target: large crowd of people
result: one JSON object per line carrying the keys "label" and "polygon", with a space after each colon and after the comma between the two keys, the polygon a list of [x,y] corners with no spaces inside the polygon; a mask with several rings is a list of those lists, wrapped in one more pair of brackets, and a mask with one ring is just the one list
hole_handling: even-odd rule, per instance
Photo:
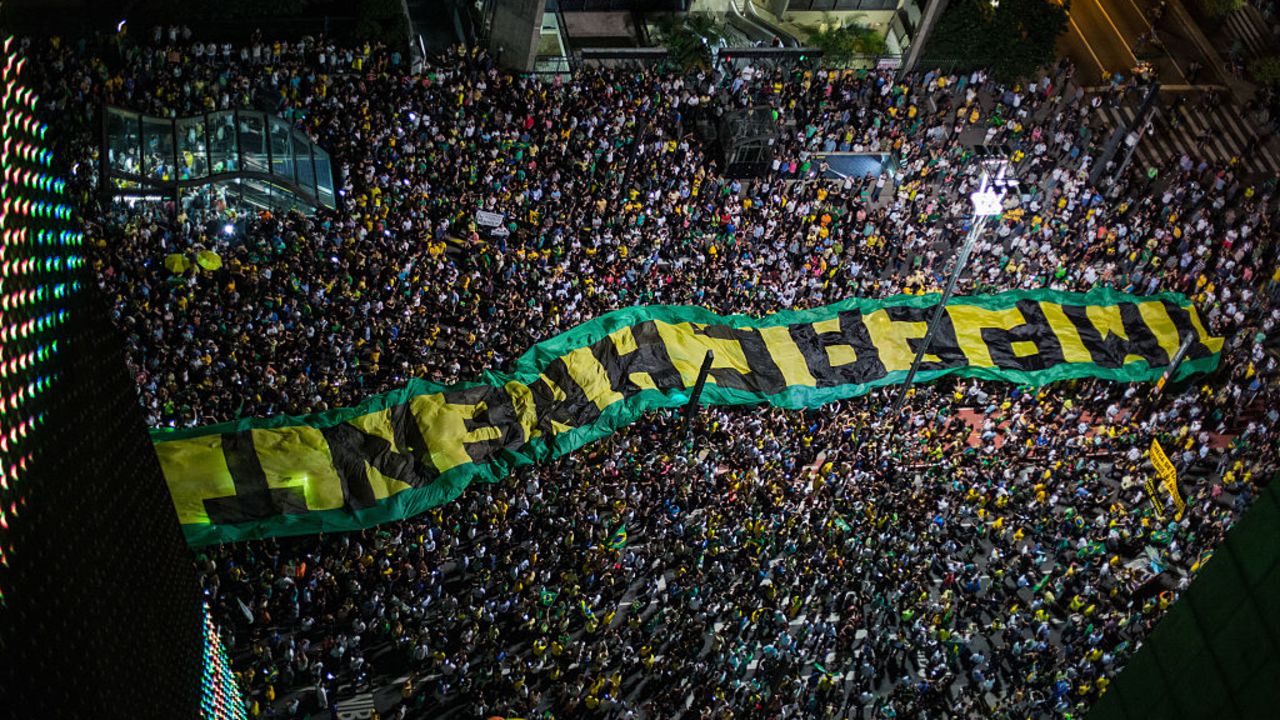
{"label": "large crowd of people", "polygon": [[[1007,146],[1023,194],[977,246],[960,293],[1040,287],[1186,293],[1226,342],[1218,372],[1177,385],[1153,408],[1148,386],[1081,380],[1034,388],[955,378],[916,388],[902,416],[887,413],[888,390],[808,411],[704,408],[688,438],[677,418],[657,412],[579,452],[484,486],[422,516],[358,533],[204,548],[198,563],[256,715],[291,718],[405,677],[393,717],[1070,717],[1096,700],[1278,464],[1276,183],[1190,157],[1088,183],[1106,130],[1065,63],[1019,85],[968,73],[751,67],[691,73],[664,67],[582,68],[566,79],[511,75],[474,49],[449,52],[416,73],[378,46],[340,47],[325,39],[218,46],[163,28],[147,41],[31,41],[56,79],[41,96],[76,129],[66,144],[81,160],[72,179],[86,204],[96,276],[124,336],[150,424],[180,426],[342,407],[419,377],[450,383],[504,367],[532,344],[610,310],[637,304],[698,304],[723,313],[766,313],[860,297],[937,291],[970,212],[973,143]],[[165,117],[250,106],[266,91],[284,116],[333,154],[339,208],[312,213],[245,213],[217,196],[179,204],[100,202],[94,109],[106,103]],[[770,108],[779,136],[770,172],[753,180],[728,179],[694,129],[696,116],[753,106]],[[1156,513],[1146,494],[1144,448],[1160,437],[1185,475],[1186,513]],[[892,154],[895,175],[829,178],[821,154],[848,150]],[[214,250],[223,267],[172,272],[165,256]],[[501,235],[476,223],[479,210],[503,215]]]}

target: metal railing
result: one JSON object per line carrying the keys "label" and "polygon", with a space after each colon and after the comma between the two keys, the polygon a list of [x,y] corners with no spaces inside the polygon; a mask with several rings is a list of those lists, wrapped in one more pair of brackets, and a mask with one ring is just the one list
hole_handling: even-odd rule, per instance
{"label": "metal railing", "polygon": [[[900,70],[904,58],[904,54],[857,55],[834,60],[815,47],[762,47],[744,46],[717,48],[716,62],[738,71],[748,66],[776,68],[793,66],[808,69],[855,70]],[[580,68],[604,68],[649,67],[673,61],[665,46],[636,48],[584,48],[563,57],[543,57],[538,59],[533,73],[541,75],[574,73]],[[917,67],[917,72],[923,73],[930,70],[940,70],[945,73],[964,71],[983,66],[964,59],[953,58],[947,59],[927,58]]]}

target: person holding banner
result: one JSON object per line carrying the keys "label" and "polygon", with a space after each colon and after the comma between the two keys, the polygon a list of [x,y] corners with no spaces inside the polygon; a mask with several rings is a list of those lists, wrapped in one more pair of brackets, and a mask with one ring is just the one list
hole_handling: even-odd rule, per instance
{"label": "person holding banner", "polygon": [[[175,38],[165,47],[126,47],[127,63],[106,62],[95,44],[32,42],[49,73],[40,94],[49,110],[63,113],[82,168],[99,168],[91,110],[106,103],[166,117],[247,106],[252,87],[275,87],[285,110],[340,166],[337,210],[242,213],[218,194],[165,211],[145,203],[85,207],[94,270],[125,340],[149,424],[160,429],[347,409],[413,381],[478,383],[415,413],[384,408],[356,423],[293,423],[282,455],[258,454],[253,428],[207,434],[226,470],[185,511],[227,510],[231,527],[250,510],[321,507],[358,517],[396,494],[398,474],[440,472],[492,451],[507,465],[469,487],[449,485],[451,502],[372,527],[210,546],[201,574],[237,665],[257,703],[284,707],[303,688],[321,704],[355,683],[394,684],[390,669],[406,664],[423,679],[417,713],[546,717],[581,713],[652,718],[721,712],[767,717],[861,714],[888,716],[1078,715],[1089,708],[1178,593],[1193,564],[1215,546],[1277,466],[1277,388],[1274,190],[1197,159],[1118,177],[1105,194],[1087,183],[1091,123],[1084,98],[1023,96],[981,74],[899,78],[891,71],[755,69],[747,76],[585,68],[557,86],[498,72],[483,51],[453,51],[411,74],[380,48],[343,48],[325,37],[278,45],[266,63],[195,57]],[[1004,122],[991,138],[1017,152],[1025,197],[993,219],[958,287],[962,298],[1036,291],[1046,296],[1013,309],[984,300],[959,311],[930,363],[988,368],[968,376],[940,375],[914,388],[901,416],[884,414],[891,390],[857,381],[918,342],[910,309],[945,284],[956,239],[967,231],[976,176],[955,119],[977,120],[999,105]],[[730,399],[752,370],[782,386],[866,386],[805,409],[710,407],[697,414],[691,447],[666,409],[654,406],[567,454],[520,458],[525,425],[560,431],[571,417],[553,413],[564,400],[586,416],[683,376],[660,361],[698,336],[726,349],[710,395]],[[721,317],[815,310],[843,302],[867,303],[871,325],[823,315],[776,332],[697,335],[692,325],[666,335],[630,324],[607,344],[571,348],[544,383],[489,384],[533,347],[620,310],[672,305]],[[721,93],[739,106],[768,106],[780,129],[771,178],[727,179],[685,126]],[[1141,414],[1140,389],[1189,336],[1222,340],[1213,374],[1168,381],[1161,410]],[[1182,520],[1157,516],[1144,491],[1150,437],[1183,454]],[[830,147],[895,154],[896,177],[825,180],[815,159]],[[1060,303],[1047,294],[1094,291],[1139,297],[1180,292],[1187,302]],[[219,253],[223,267],[171,272],[160,259],[196,244]],[[642,348],[650,365],[638,376],[580,372]],[[405,417],[443,418],[445,432],[414,435]],[[79,172],[71,190],[96,199],[88,170]],[[1039,372],[1092,365],[1044,386]],[[988,709],[981,689],[995,682],[998,708]],[[1225,457],[1230,483],[1209,468]],[[296,469],[302,453],[329,459]],[[848,342],[864,328],[875,343]]]}

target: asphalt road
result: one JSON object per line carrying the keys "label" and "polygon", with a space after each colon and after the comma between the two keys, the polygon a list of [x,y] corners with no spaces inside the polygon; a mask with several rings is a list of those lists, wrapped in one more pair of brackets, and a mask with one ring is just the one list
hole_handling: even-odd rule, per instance
{"label": "asphalt road", "polygon": [[[1077,67],[1077,81],[1086,86],[1103,85],[1103,72],[1119,73],[1127,77],[1140,61],[1151,62],[1161,83],[1168,86],[1188,85],[1187,65],[1194,60],[1204,65],[1208,62],[1190,40],[1190,32],[1179,23],[1172,12],[1167,9],[1159,19],[1153,11],[1156,0],[1071,0],[1068,27],[1059,42],[1059,52],[1071,58]],[[1139,39],[1149,34],[1154,26],[1156,42]]]}

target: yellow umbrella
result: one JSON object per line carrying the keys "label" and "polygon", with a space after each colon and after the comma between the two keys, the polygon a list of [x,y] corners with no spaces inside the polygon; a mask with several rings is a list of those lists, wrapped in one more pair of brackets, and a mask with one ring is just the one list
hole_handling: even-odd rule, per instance
{"label": "yellow umbrella", "polygon": [[180,274],[185,272],[191,268],[191,261],[183,255],[175,253],[166,256],[163,263],[165,268],[176,274]]}
{"label": "yellow umbrella", "polygon": [[206,250],[201,250],[196,255],[196,263],[203,268],[211,271],[219,269],[223,264],[220,256],[212,251]]}

